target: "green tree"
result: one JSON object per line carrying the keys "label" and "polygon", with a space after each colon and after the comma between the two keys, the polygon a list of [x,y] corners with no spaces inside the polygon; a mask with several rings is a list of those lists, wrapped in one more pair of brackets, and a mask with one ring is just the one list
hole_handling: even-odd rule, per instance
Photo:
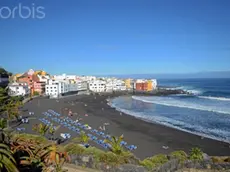
{"label": "green tree", "polygon": [[15,164],[16,164],[15,160],[12,155],[12,153],[7,145],[1,143],[0,146],[0,172],[1,170],[1,169],[5,168],[8,172],[19,172]]}
{"label": "green tree", "polygon": [[122,154],[124,152],[123,148],[120,143],[123,139],[123,135],[121,135],[121,136],[117,138],[118,137],[112,136],[112,139],[111,140],[107,139],[106,138],[105,143],[109,143],[111,146],[110,150],[114,153],[118,155]]}
{"label": "green tree", "polygon": [[16,118],[18,121],[19,119],[20,112],[19,109],[22,104],[22,102],[18,100],[12,99],[8,102],[8,103],[4,105],[3,109],[4,111],[7,115],[8,120],[12,120],[10,119]]}

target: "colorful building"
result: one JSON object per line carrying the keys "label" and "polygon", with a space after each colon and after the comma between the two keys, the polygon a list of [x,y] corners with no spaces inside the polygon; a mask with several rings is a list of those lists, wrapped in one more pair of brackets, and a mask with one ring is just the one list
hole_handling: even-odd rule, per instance
{"label": "colorful building", "polygon": [[153,85],[153,81],[151,80],[142,80],[138,79],[135,84],[135,89],[138,91],[152,91],[154,89]]}
{"label": "colorful building", "polygon": [[36,72],[34,72],[31,68],[30,70],[19,77],[17,78],[17,82],[22,83],[26,82],[27,83],[31,93],[33,95],[35,91],[39,93],[39,94],[43,94],[45,91],[45,82],[41,82]]}

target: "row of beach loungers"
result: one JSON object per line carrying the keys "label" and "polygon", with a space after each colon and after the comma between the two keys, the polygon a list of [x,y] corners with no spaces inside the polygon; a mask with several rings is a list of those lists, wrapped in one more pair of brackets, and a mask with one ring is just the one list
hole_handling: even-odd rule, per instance
{"label": "row of beach loungers", "polygon": [[[104,148],[107,149],[112,146],[110,144],[106,143],[101,139],[97,138],[99,137],[103,137],[102,138],[111,140],[111,136],[104,133],[95,129],[91,129],[88,125],[82,124],[79,122],[75,121],[68,117],[64,117],[63,119],[60,119],[61,114],[58,113],[52,110],[48,110],[48,112],[44,112],[43,114],[47,117],[50,117],[52,121],[53,121],[65,127],[74,132],[77,132],[77,134],[80,134],[81,132],[80,128],[87,131],[89,131],[92,133],[88,133],[87,136],[93,141]],[[127,142],[123,141],[122,140],[120,144],[126,148],[131,151],[137,149],[137,146],[133,145],[127,145]],[[41,118],[40,121],[49,126],[53,124],[48,120],[44,118]],[[61,136],[62,137],[66,139],[68,139],[71,137],[69,133],[62,133]]]}

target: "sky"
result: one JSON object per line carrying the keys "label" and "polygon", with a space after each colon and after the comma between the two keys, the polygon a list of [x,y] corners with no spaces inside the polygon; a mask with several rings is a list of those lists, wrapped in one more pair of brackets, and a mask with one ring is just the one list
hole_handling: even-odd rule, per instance
{"label": "sky", "polygon": [[[59,74],[63,73],[84,75],[127,74],[160,73],[188,73],[208,71],[230,71],[230,0],[224,0],[108,0],[16,0],[12,1],[6,0],[0,0],[0,65],[9,71],[15,73],[21,73],[29,69],[44,70],[52,74]],[[31,10],[30,14],[27,9]]]}

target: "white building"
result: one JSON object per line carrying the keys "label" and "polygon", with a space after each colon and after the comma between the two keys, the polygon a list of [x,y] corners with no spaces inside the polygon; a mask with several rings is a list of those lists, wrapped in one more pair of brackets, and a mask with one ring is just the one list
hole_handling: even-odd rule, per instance
{"label": "white building", "polygon": [[77,88],[78,86],[78,91],[84,91],[88,89],[88,83],[84,81],[78,81],[77,83],[76,81]]}
{"label": "white building", "polygon": [[78,76],[77,79],[79,79],[83,81],[93,81],[97,80],[95,76]]}
{"label": "white building", "polygon": [[52,80],[50,79],[46,85],[45,91],[46,92],[44,93],[52,98],[57,98],[63,95],[64,94],[71,92],[74,92],[82,90],[87,90],[87,83],[83,84],[81,83],[70,83],[67,81],[63,82],[65,81],[60,81]]}
{"label": "white building", "polygon": [[38,77],[40,82],[42,82],[47,83],[50,78],[50,76],[48,75],[37,75],[37,77]]}
{"label": "white building", "polygon": [[89,85],[89,90],[93,91],[94,92],[105,92],[106,90],[106,82],[101,80],[92,80],[94,81],[89,81],[88,87]]}
{"label": "white building", "polygon": [[126,90],[126,86],[124,81],[116,79],[107,79],[106,86],[106,92],[119,91],[124,91]]}
{"label": "white building", "polygon": [[11,96],[28,96],[30,94],[30,90],[27,84],[28,83],[13,83],[9,85],[8,86],[8,90],[9,88],[8,94]]}
{"label": "white building", "polygon": [[58,98],[60,96],[62,95],[60,94],[67,93],[69,89],[68,87],[68,84],[64,82],[52,80],[51,79],[49,80],[48,81],[45,88],[45,94],[51,97]]}
{"label": "white building", "polygon": [[157,87],[157,80],[155,79],[150,80],[152,81],[152,85],[153,89],[156,89]]}
{"label": "white building", "polygon": [[76,80],[76,75],[69,75],[64,74],[60,75],[54,75],[53,78],[55,80],[60,80],[58,81],[65,80]]}

